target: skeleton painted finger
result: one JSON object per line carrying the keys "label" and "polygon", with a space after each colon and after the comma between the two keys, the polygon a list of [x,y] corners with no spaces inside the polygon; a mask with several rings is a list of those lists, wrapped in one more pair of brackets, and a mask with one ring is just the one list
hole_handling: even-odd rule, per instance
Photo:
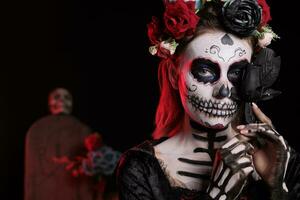
{"label": "skeleton painted finger", "polygon": [[242,134],[246,134],[247,137],[255,137],[257,136],[256,133],[262,131],[265,126],[269,126],[267,124],[263,123],[250,123],[252,124],[242,125],[237,126],[237,128],[240,132]]}
{"label": "skeleton painted finger", "polygon": [[231,200],[238,199],[241,194],[243,189],[247,183],[248,176],[254,171],[252,156],[248,153],[253,147],[249,143],[241,141],[236,137],[225,144],[217,153],[215,160],[213,173],[211,182],[208,188],[207,192],[210,199],[221,200]]}

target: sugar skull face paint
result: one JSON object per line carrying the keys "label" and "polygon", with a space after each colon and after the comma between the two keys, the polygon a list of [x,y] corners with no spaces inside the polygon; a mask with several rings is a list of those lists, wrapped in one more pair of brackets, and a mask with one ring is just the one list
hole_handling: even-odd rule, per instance
{"label": "sugar skull face paint", "polygon": [[182,103],[186,113],[188,114],[190,118],[206,127],[220,129],[225,128],[234,118],[238,109],[238,103],[234,101],[230,98],[231,88],[238,84],[243,70],[250,62],[252,54],[252,50],[251,46],[247,40],[239,38],[225,32],[215,30],[200,35],[190,42],[179,61],[180,66],[179,79],[179,84],[178,86]]}
{"label": "sugar skull face paint", "polygon": [[73,103],[72,96],[69,91],[63,88],[57,88],[49,94],[48,103],[50,112],[54,115],[63,114],[71,114],[72,110]]}

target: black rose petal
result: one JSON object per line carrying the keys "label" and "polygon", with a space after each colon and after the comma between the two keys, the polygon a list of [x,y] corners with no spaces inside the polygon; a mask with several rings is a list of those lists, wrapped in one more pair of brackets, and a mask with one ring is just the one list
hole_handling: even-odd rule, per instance
{"label": "black rose petal", "polygon": [[232,94],[237,94],[239,99],[246,102],[255,102],[272,99],[280,94],[280,92],[269,88],[274,84],[277,79],[279,75],[281,60],[279,56],[276,56],[273,50],[268,48],[264,48],[259,51],[253,58],[252,63],[249,63],[244,72],[242,78],[241,82],[238,88],[237,92]]}
{"label": "black rose petal", "polygon": [[231,32],[241,37],[246,37],[251,35],[257,28],[261,21],[262,14],[262,10],[260,6],[258,4],[256,0],[229,0],[224,3],[224,4],[222,8],[222,21],[226,29]]}

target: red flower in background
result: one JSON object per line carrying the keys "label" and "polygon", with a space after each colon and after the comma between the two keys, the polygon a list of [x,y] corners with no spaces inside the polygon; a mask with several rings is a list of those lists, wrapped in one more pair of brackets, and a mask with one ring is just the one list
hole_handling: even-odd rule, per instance
{"label": "red flower in background", "polygon": [[99,194],[97,198],[103,195],[106,191],[107,186],[106,185],[107,181],[109,183],[109,179],[113,178],[113,174],[117,166],[119,159],[121,155],[121,152],[113,150],[110,146],[108,146],[103,142],[102,137],[98,132],[95,132],[85,137],[83,142],[85,147],[87,150],[82,149],[83,143],[79,150],[85,150],[78,155],[80,156],[73,156],[69,158],[68,156],[56,157],[52,158],[55,163],[64,165],[64,169],[69,172],[72,176],[76,178],[87,177],[95,184],[94,187],[95,191],[90,191]]}
{"label": "red flower in background", "polygon": [[261,26],[265,26],[271,19],[270,8],[267,3],[266,0],[258,0],[258,4],[262,7],[262,13]]}
{"label": "red flower in background", "polygon": [[85,146],[88,151],[93,151],[97,149],[102,146],[102,136],[98,133],[96,132],[92,134],[85,138],[84,142]]}
{"label": "red flower in background", "polygon": [[195,1],[185,2],[182,0],[178,0],[175,2],[166,2],[166,9],[164,15],[164,21],[166,28],[167,33],[171,34],[172,37],[176,39],[176,40],[181,39],[186,36],[191,36],[194,34],[199,18],[195,13]]}

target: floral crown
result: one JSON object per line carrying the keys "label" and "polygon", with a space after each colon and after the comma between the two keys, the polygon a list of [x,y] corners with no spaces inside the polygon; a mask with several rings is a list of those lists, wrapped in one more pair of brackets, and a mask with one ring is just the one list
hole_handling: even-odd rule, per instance
{"label": "floral crown", "polygon": [[268,23],[271,20],[270,9],[265,0],[184,0],[164,0],[165,6],[165,11],[163,15],[163,24],[157,17],[152,17],[152,21],[148,25],[148,35],[151,45],[149,50],[151,54],[163,58],[168,58],[174,54],[178,45],[193,36],[196,30],[197,25],[201,20],[200,11],[204,8],[207,3],[216,3],[220,9],[218,13],[218,17],[226,30],[242,38],[253,36],[257,38],[259,47],[264,48],[270,44],[273,39],[279,38],[272,30]]}

